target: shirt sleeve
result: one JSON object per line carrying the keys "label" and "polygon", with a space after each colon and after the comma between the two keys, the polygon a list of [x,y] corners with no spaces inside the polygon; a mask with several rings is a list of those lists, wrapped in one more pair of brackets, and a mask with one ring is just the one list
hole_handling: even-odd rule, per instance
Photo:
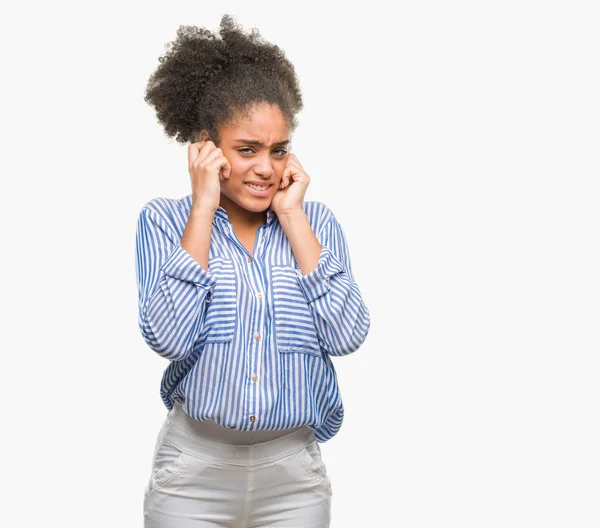
{"label": "shirt sleeve", "polygon": [[210,272],[202,268],[196,260],[183,248],[166,221],[155,212],[147,208],[143,208],[139,216],[136,235],[136,263],[139,307],[138,324],[142,335],[148,346],[161,356],[171,360],[183,360],[191,354],[194,344],[202,329],[207,306],[217,281]]}
{"label": "shirt sleeve", "polygon": [[297,265],[295,269],[299,284],[310,309],[322,350],[333,356],[341,356],[349,354],[357,350],[365,340],[370,326],[370,313],[363,299],[358,286],[353,278],[347,242],[341,226],[332,213],[330,218],[316,235],[322,247],[317,267],[305,276]]}

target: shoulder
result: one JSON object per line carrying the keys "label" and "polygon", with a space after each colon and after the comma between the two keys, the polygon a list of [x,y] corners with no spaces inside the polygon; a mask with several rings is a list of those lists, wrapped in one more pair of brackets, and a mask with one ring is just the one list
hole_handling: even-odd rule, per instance
{"label": "shoulder", "polygon": [[164,218],[177,214],[189,207],[187,203],[189,196],[177,199],[164,197],[157,197],[150,200],[144,204],[141,210],[142,212],[147,211]]}
{"label": "shoulder", "polygon": [[308,216],[309,222],[315,233],[319,232],[326,224],[335,219],[334,214],[328,206],[322,202],[316,201],[305,201],[303,204],[304,213]]}
{"label": "shoulder", "polygon": [[149,218],[155,222],[171,227],[175,227],[181,220],[182,216],[189,215],[191,195],[179,199],[163,197],[157,197],[150,200],[143,205],[140,212],[140,217],[144,217]]}

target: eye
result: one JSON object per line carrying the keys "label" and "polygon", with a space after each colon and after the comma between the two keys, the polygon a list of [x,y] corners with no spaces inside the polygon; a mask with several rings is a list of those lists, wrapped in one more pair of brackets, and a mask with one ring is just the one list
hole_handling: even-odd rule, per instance
{"label": "eye", "polygon": [[[272,151],[278,156],[285,156],[287,153],[287,149],[283,148],[279,148]],[[238,149],[238,152],[240,152],[243,154],[250,154],[254,152],[255,151],[251,148],[250,147],[246,147]]]}

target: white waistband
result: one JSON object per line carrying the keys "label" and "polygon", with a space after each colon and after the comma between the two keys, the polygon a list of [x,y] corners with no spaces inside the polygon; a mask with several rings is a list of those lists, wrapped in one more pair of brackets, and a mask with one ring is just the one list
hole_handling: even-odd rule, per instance
{"label": "white waistband", "polygon": [[174,402],[174,407],[169,413],[170,419],[177,424],[182,425],[199,436],[206,439],[227,444],[236,445],[250,445],[258,443],[267,442],[290,434],[303,428],[299,427],[290,429],[274,430],[240,431],[217,424],[214,420],[210,419],[203,421],[196,420],[187,414],[184,410],[182,404],[178,402]]}

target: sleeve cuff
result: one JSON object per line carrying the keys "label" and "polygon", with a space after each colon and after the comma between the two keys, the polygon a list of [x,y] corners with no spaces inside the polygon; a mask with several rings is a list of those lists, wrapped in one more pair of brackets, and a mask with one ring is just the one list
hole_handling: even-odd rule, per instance
{"label": "sleeve cuff", "polygon": [[300,268],[296,265],[295,270],[299,284],[302,289],[307,302],[309,303],[321,296],[329,292],[330,288],[329,280],[334,275],[344,271],[342,264],[331,250],[326,245],[322,245],[318,266],[313,270],[304,276]]}
{"label": "sleeve cuff", "polygon": [[216,286],[217,282],[216,278],[206,270],[201,267],[198,263],[185,249],[178,245],[175,249],[162,265],[160,269],[167,275],[174,278],[193,283],[205,289],[210,290]]}

